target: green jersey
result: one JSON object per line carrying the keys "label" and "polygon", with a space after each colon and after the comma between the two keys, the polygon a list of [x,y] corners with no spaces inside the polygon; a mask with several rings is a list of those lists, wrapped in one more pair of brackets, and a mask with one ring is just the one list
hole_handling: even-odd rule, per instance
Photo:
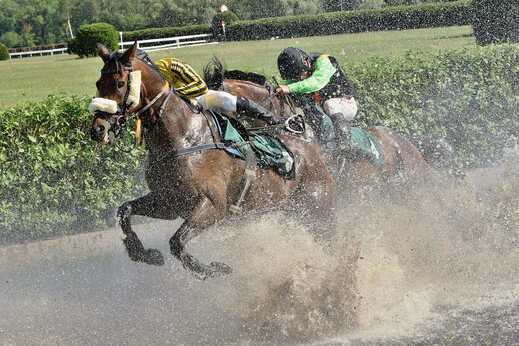
{"label": "green jersey", "polygon": [[301,81],[297,82],[293,82],[288,84],[289,91],[294,94],[304,94],[313,93],[320,90],[329,84],[330,80],[337,71],[330,60],[328,55],[320,55],[315,61],[313,65],[314,70],[311,76]]}

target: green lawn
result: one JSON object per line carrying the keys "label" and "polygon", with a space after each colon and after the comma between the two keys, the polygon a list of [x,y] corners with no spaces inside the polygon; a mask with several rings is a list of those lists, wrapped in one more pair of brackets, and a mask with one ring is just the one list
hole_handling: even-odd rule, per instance
{"label": "green lawn", "polygon": [[[434,53],[440,50],[444,50],[476,47],[470,26],[363,33],[290,39],[238,42],[232,42],[214,45],[184,48],[157,52],[150,54],[155,58],[175,56],[191,64],[199,71],[214,53],[224,60],[227,67],[255,71],[270,76],[276,73],[276,58],[281,49],[288,46],[296,46],[314,52],[326,52],[334,55],[344,64],[361,61],[367,57],[378,56],[396,56],[404,54],[408,50],[417,50]],[[0,74],[7,78],[0,86],[0,109],[29,100],[40,100],[51,94],[62,93],[66,94],[95,95],[95,83],[102,65],[100,58],[79,59],[74,56],[61,55],[58,56],[39,57],[0,62]]]}

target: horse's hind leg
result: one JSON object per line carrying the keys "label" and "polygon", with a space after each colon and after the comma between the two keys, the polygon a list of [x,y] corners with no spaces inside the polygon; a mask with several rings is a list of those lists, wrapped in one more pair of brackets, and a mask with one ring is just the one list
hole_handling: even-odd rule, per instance
{"label": "horse's hind leg", "polygon": [[172,208],[168,208],[168,203],[159,198],[157,194],[150,193],[142,197],[125,203],[118,208],[117,217],[122,230],[126,237],[123,241],[127,250],[130,259],[137,262],[142,262],[153,265],[164,265],[164,258],[160,251],[156,249],[145,249],[137,234],[132,230],[131,223],[131,215],[139,215],[163,219],[173,219],[177,217],[172,212]]}
{"label": "horse's hind leg", "polygon": [[223,217],[224,211],[218,211],[215,207],[212,201],[205,196],[193,211],[191,215],[182,225],[173,236],[170,240],[170,246],[171,252],[176,258],[180,260],[185,268],[189,270],[198,278],[203,280],[209,277],[214,277],[231,273],[232,269],[226,264],[217,262],[213,262],[208,265],[201,263],[194,257],[186,251],[185,247],[189,241],[200,234],[217,221]]}

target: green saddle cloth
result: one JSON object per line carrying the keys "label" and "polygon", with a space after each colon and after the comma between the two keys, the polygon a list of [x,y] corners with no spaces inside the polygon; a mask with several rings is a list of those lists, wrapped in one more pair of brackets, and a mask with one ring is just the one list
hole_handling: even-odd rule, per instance
{"label": "green saddle cloth", "polygon": [[233,155],[241,158],[245,158],[247,149],[246,146],[250,145],[255,153],[258,165],[262,168],[272,168],[279,174],[288,178],[293,178],[294,174],[293,170],[294,162],[293,154],[288,149],[280,140],[272,136],[264,134],[259,134],[249,135],[249,143],[243,137],[228,118],[220,116],[219,122],[225,143],[232,143],[235,145],[229,148],[228,152]]}
{"label": "green saddle cloth", "polygon": [[[350,127],[350,133],[351,147],[356,151],[371,159],[375,163],[381,165],[384,163],[383,153],[378,142],[370,132],[358,127]],[[323,116],[320,130],[321,134],[320,138],[327,146],[335,144],[335,130],[331,119],[323,112],[324,116]]]}

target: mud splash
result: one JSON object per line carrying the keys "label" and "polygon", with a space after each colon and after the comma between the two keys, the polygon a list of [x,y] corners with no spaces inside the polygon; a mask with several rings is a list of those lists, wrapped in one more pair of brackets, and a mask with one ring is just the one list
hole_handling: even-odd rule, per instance
{"label": "mud splash", "polygon": [[[353,196],[353,202],[341,204],[336,236],[328,243],[319,243],[297,219],[278,211],[217,225],[190,243],[190,251],[206,262],[223,261],[234,267],[233,275],[203,282],[194,279],[172,256],[166,256],[166,266],[150,267],[130,262],[122,246],[120,230],[79,235],[46,241],[0,248],[0,310],[5,312],[0,321],[0,341],[9,344],[158,344],[252,344],[284,345],[289,344],[380,345],[427,344],[519,344],[519,196],[519,161],[515,160],[496,167],[471,172],[463,183],[437,177],[416,189],[390,193],[371,190]],[[179,221],[135,225],[144,243],[168,254],[168,240],[179,225]]]}
{"label": "mud splash", "polygon": [[445,318],[437,307],[471,299],[494,289],[505,292],[500,286],[512,287],[517,281],[519,270],[518,232],[519,212],[519,161],[513,161],[495,168],[474,171],[462,182],[437,176],[424,185],[397,195],[372,191],[364,193],[355,205],[345,204],[341,206],[336,236],[330,244],[317,243],[298,221],[289,219],[282,213],[271,213],[253,221],[245,220],[231,226],[220,226],[221,236],[230,237],[239,251],[232,256],[236,282],[232,292],[226,292],[225,297],[233,296],[232,308],[242,316],[244,327],[238,342],[287,344],[328,340],[335,335],[343,335],[343,341],[419,335],[425,324],[431,327]]}

